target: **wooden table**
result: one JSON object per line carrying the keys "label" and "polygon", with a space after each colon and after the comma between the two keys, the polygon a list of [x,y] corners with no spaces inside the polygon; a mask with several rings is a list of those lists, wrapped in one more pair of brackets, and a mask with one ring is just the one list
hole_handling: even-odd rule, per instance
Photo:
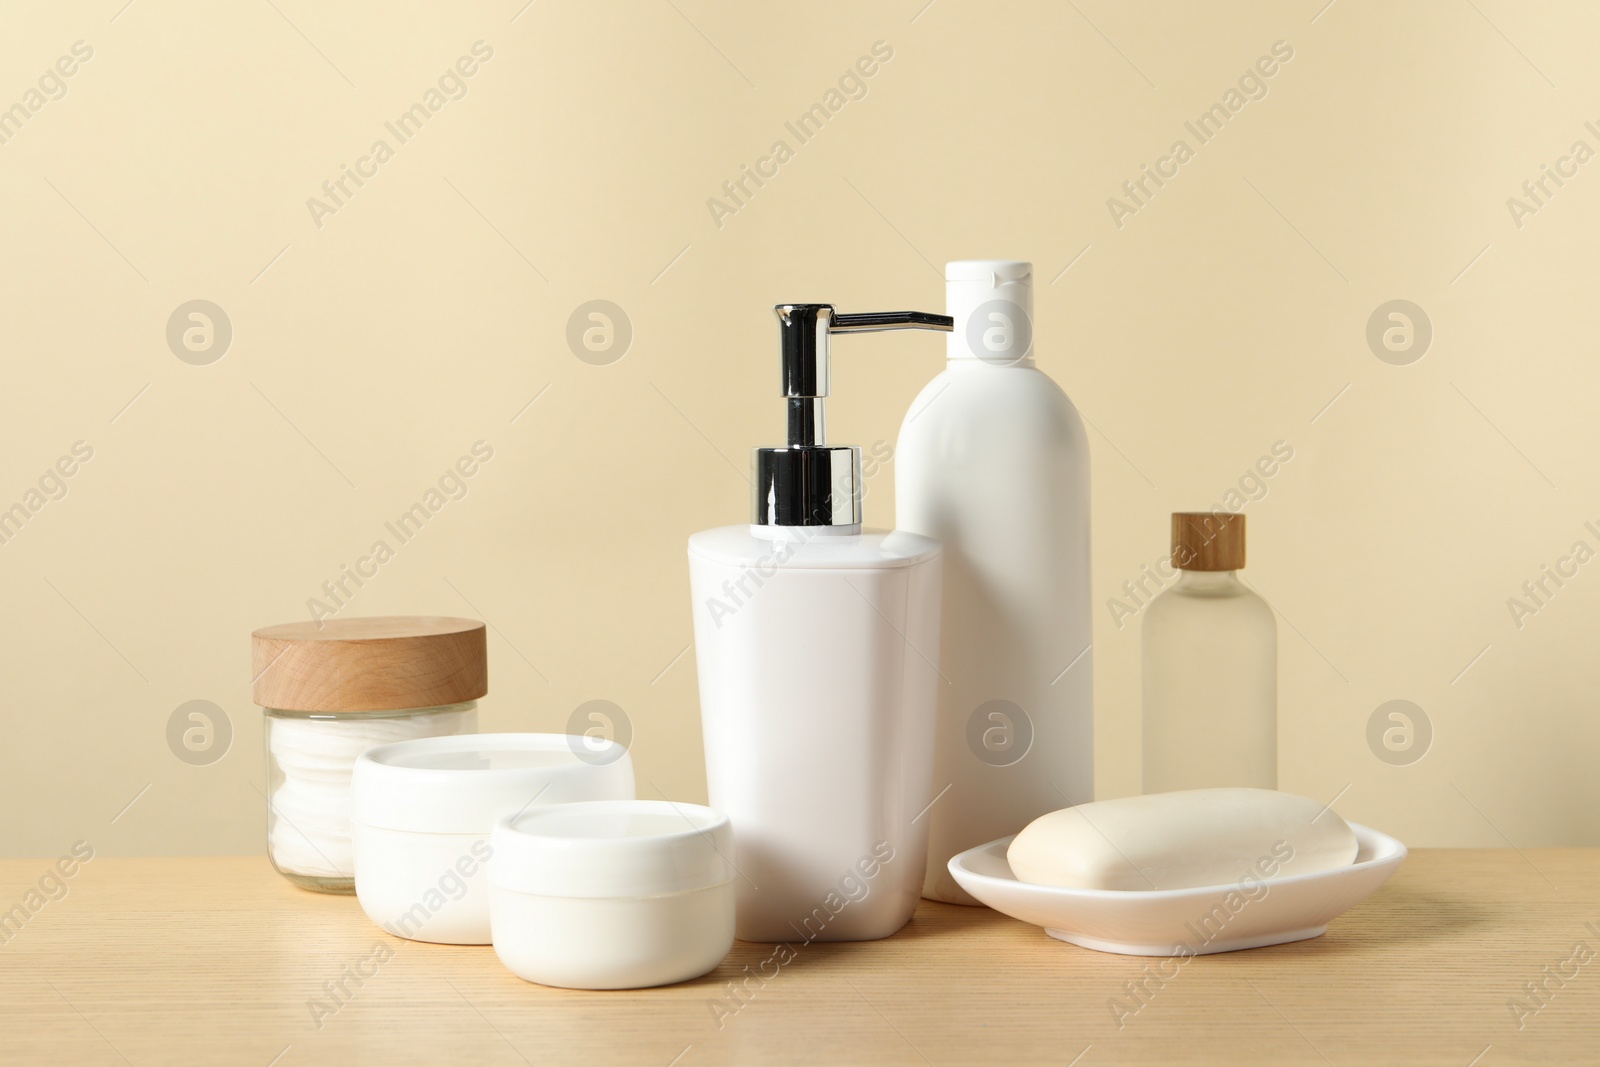
{"label": "wooden table", "polygon": [[[1310,942],[1193,959],[1117,1025],[1111,1004],[1153,961],[1080,950],[991,911],[925,903],[905,931],[883,942],[806,946],[774,979],[744,981],[772,948],[739,942],[723,966],[703,980],[658,990],[606,993],[558,991],[524,983],[501,968],[490,949],[426,945],[394,939],[367,922],[354,899],[305,893],[282,882],[261,858],[92,859],[0,946],[0,1063],[182,1065],[630,1063],[663,1067],[718,1063],[933,1064],[1027,1063],[1427,1064],[1600,1063],[1600,850],[1417,851],[1381,892]],[[11,908],[51,867],[47,860],[0,860],[0,907]],[[1543,981],[1551,991],[1540,1008],[1524,985]],[[1524,1000],[1521,1027],[1508,1002]]]}

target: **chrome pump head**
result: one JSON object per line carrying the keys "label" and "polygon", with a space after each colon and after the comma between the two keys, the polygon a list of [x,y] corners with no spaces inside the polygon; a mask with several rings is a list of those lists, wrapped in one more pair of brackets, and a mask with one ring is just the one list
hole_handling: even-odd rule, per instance
{"label": "chrome pump head", "polygon": [[752,524],[772,526],[840,527],[858,525],[862,522],[861,450],[855,446],[828,446],[825,428],[825,402],[830,386],[830,335],[906,329],[953,331],[952,317],[920,312],[839,313],[829,304],[781,304],[774,309],[780,323],[782,392],[787,404],[788,445],[755,449]]}

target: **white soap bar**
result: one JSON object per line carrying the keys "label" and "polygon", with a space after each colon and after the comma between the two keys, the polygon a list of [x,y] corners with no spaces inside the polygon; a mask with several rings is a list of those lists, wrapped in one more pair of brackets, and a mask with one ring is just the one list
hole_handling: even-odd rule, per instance
{"label": "white soap bar", "polygon": [[1349,825],[1321,802],[1289,793],[1249,788],[1217,788],[1161,793],[1089,803],[1052,812],[1032,821],[1012,842],[1006,855],[1013,872],[1023,882],[1069,888],[1152,891],[1264,881],[1347,866],[1357,857],[1357,841]]}

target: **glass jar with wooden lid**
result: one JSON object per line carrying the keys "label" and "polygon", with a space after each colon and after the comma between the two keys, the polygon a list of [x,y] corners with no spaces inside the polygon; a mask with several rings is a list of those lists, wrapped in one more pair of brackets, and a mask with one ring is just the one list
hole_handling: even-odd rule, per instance
{"label": "glass jar with wooden lid", "polygon": [[476,620],[426,616],[396,616],[298,622],[263,628],[252,634],[253,695],[264,711],[267,764],[267,853],[275,869],[297,886],[322,892],[351,893],[354,887],[350,835],[350,781],[355,760],[370,747],[415,738],[477,732],[476,700],[487,693],[485,626]]}

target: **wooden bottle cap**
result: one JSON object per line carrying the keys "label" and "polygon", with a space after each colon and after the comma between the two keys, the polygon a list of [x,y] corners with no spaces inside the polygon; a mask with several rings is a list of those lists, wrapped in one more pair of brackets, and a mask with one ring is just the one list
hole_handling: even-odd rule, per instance
{"label": "wooden bottle cap", "polygon": [[1228,571],[1244,568],[1246,558],[1245,515],[1236,513],[1217,512],[1173,513],[1171,529],[1172,565],[1183,570],[1200,571]]}
{"label": "wooden bottle cap", "polygon": [[433,707],[475,700],[487,694],[486,632],[483,622],[460,618],[395,616],[296,622],[262,628],[252,633],[253,697],[263,707],[302,711],[370,711]]}

